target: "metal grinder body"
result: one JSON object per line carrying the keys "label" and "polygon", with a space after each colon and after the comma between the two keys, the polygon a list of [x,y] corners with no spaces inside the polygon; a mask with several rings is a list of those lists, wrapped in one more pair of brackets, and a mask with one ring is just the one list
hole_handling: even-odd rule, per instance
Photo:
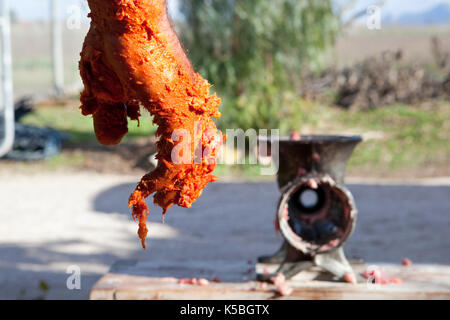
{"label": "metal grinder body", "polygon": [[[358,136],[324,136],[310,135],[300,137],[300,139],[280,138],[278,142],[279,152],[279,158],[277,179],[281,194],[279,201],[274,223],[276,228],[280,231],[284,239],[284,243],[278,252],[273,255],[261,257],[257,260],[261,263],[279,264],[278,270],[274,273],[281,273],[288,279],[304,270],[317,266],[333,275],[338,279],[344,279],[346,275],[358,279],[344,254],[343,245],[348,239],[353,231],[356,224],[357,210],[354,199],[351,193],[344,185],[344,178],[346,165],[357,144],[363,140]],[[274,274],[258,274],[258,280],[268,281]]]}

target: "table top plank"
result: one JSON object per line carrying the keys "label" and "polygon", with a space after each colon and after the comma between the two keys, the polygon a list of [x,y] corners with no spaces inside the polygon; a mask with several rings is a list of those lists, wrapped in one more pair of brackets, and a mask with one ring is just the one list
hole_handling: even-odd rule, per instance
{"label": "table top plank", "polygon": [[[249,274],[245,267],[249,267],[247,263],[232,263],[224,264],[217,261],[198,262],[181,266],[174,265],[158,266],[150,262],[141,263],[129,261],[118,263],[93,286],[89,297],[94,300],[143,300],[173,299],[182,300],[190,299],[207,300],[221,300],[225,299],[246,300],[287,299],[306,299],[310,300],[329,299],[450,299],[450,266],[440,265],[415,265],[407,267],[391,264],[384,264],[376,265],[388,276],[401,278],[404,282],[400,284],[377,285],[364,282],[354,285],[324,278],[324,273],[317,269],[313,269],[302,273],[286,283],[295,290],[290,296],[284,297],[277,296],[275,285],[269,284],[263,289],[259,283],[254,281],[255,273]],[[212,282],[207,286],[179,284],[176,278],[166,276],[167,269],[178,278],[191,277],[212,279],[212,275],[226,281],[218,283]],[[264,268],[271,272],[275,266],[265,265],[256,265],[256,271],[261,272]],[[353,266],[356,272],[363,272],[366,265]],[[208,268],[198,266],[210,266]],[[316,280],[318,278],[327,280]]]}

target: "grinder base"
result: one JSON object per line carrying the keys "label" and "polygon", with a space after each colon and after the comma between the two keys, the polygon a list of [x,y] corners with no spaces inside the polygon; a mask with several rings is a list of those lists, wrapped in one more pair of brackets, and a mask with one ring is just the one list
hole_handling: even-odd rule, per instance
{"label": "grinder base", "polygon": [[[325,279],[330,277],[342,281],[348,281],[353,278],[355,282],[362,282],[366,280],[361,275],[354,272],[352,265],[360,265],[365,263],[360,259],[355,259],[347,260],[342,247],[340,247],[335,250],[329,252],[318,254],[313,257],[304,257],[304,260],[293,262],[282,261],[281,264],[276,262],[282,256],[286,257],[289,245],[290,244],[284,243],[280,250],[273,256],[274,260],[269,257],[261,257],[258,264],[256,266],[257,280],[269,282],[275,276],[280,273],[287,279],[291,279],[303,271],[307,271],[311,274],[312,270],[316,276]],[[324,276],[324,272],[329,273],[328,277]]]}

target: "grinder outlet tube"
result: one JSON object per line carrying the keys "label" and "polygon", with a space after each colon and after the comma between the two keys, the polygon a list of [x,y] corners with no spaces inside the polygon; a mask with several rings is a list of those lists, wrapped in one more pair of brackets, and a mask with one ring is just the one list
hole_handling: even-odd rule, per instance
{"label": "grinder outlet tube", "polygon": [[357,211],[352,194],[347,188],[337,183],[327,175],[317,175],[312,174],[296,179],[285,188],[278,205],[277,216],[280,231],[288,243],[305,254],[312,255],[331,251],[343,245],[351,234],[355,226]]}

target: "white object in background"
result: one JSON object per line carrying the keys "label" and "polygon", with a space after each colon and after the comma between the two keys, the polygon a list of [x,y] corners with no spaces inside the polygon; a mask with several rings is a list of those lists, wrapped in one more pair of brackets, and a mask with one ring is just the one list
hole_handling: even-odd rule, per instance
{"label": "white object in background", "polygon": [[10,5],[9,0],[2,0],[0,6],[0,13],[1,21],[0,25],[1,35],[1,49],[0,53],[1,63],[1,95],[0,116],[2,136],[0,143],[0,157],[2,157],[12,149],[14,140],[14,113],[13,92],[12,69],[11,42],[10,17]]}
{"label": "white object in background", "polygon": [[60,4],[61,0],[51,0],[51,19],[52,41],[52,52],[53,72],[53,76],[54,88],[56,97],[61,97],[64,92],[64,71],[63,56],[62,33],[62,24],[59,18],[60,8]]}

